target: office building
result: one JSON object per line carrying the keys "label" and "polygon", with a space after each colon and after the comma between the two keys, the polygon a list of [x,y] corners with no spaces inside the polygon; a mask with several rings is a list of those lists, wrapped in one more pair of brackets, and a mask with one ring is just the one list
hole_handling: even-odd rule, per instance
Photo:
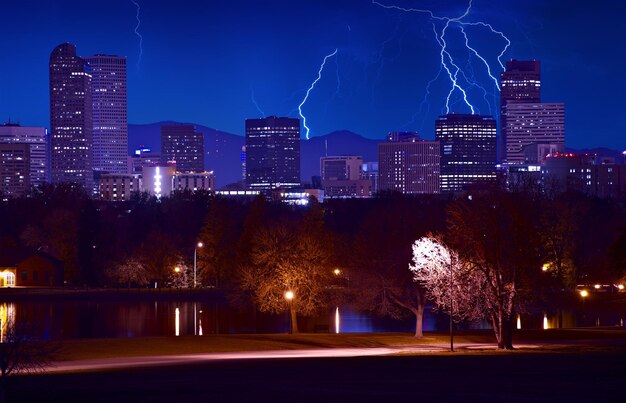
{"label": "office building", "polygon": [[393,132],[388,135],[386,142],[378,144],[378,177],[379,191],[398,191],[405,194],[439,194],[440,170],[439,141],[421,140],[416,133],[406,132]]}
{"label": "office building", "polygon": [[88,190],[93,189],[93,180],[92,165],[93,161],[92,148],[92,134],[93,130],[92,115],[92,97],[91,76],[88,64],[76,54],[76,47],[68,42],[56,47],[51,53],[49,63],[50,87],[51,169],[51,178],[53,183],[66,182],[78,183]]}
{"label": "office building", "polygon": [[188,190],[193,192],[201,190],[210,191],[216,191],[216,184],[215,177],[212,171],[210,172],[188,173],[175,173],[173,177],[173,191],[183,191]]}
{"label": "office building", "polygon": [[300,186],[300,119],[271,116],[266,118],[256,119],[246,119],[246,184],[249,189],[267,191],[277,188],[288,188]]}
{"label": "office building", "polygon": [[22,143],[14,143],[4,144],[0,143],[0,193],[4,196],[18,197],[26,195],[30,189],[30,145]]}
{"label": "office building", "polygon": [[37,187],[49,181],[48,145],[47,136],[47,130],[42,127],[28,127],[13,123],[6,123],[0,126],[0,144],[17,143],[22,143],[29,144],[30,150],[30,187]]}
{"label": "office building", "polygon": [[506,152],[505,157],[507,164],[521,164],[525,163],[524,147],[534,144],[555,144],[562,152],[565,142],[565,112],[563,103],[527,103],[509,103],[503,107],[506,125]]}
{"label": "office building", "polygon": [[363,159],[359,156],[330,156],[330,157],[320,157],[321,186],[324,191],[324,195],[328,198],[337,197],[370,197],[372,194],[372,185],[370,180],[364,177],[362,169],[363,165]]}
{"label": "office building", "polygon": [[126,73],[126,57],[121,56],[97,54],[93,56],[83,57],[89,66],[91,77],[92,92],[93,150],[93,170],[108,173],[127,173],[128,139]]}
{"label": "office building", "polygon": [[138,174],[101,174],[99,180],[99,195],[101,200],[112,201],[129,201],[133,194],[141,192],[141,176]]}
{"label": "office building", "polygon": [[161,153],[157,152],[153,152],[151,149],[145,148],[135,149],[133,156],[130,156],[131,162],[131,173],[137,173],[141,174],[144,166],[152,166],[160,164],[161,160]]}
{"label": "office building", "polygon": [[458,114],[447,114],[439,117],[435,123],[435,133],[440,145],[441,164],[440,179],[440,186],[441,192],[455,192],[462,191],[470,185],[491,183],[496,179],[496,120],[490,116]]}
{"label": "office building", "polygon": [[541,68],[539,60],[525,61],[511,60],[506,62],[506,69],[501,75],[501,80],[500,103],[501,108],[500,121],[500,156],[501,160],[506,160],[507,126],[507,114],[505,108],[512,103],[541,103]]}
{"label": "office building", "polygon": [[161,128],[161,164],[166,164],[174,161],[179,172],[204,172],[204,137],[202,133],[196,130],[196,127],[192,125],[163,125]]}

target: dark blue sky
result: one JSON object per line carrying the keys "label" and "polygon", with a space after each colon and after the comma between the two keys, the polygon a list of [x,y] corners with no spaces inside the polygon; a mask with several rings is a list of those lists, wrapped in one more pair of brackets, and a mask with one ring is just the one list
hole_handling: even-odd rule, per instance
{"label": "dark blue sky", "polygon": [[[434,119],[445,110],[445,99],[451,85],[444,71],[432,85],[424,103],[427,83],[437,75],[440,67],[440,49],[435,39],[431,19],[425,14],[383,9],[367,0],[239,1],[137,1],[141,6],[139,31],[143,37],[143,54],[139,61],[139,38],[134,34],[136,8],[132,1],[4,1],[0,29],[0,120],[18,120],[24,125],[49,126],[48,67],[49,52],[62,41],[76,44],[80,55],[100,53],[128,55],[128,114],[130,123],[149,123],[165,119],[192,122],[243,135],[244,118],[261,116],[252,100],[252,93],[264,114],[297,116],[297,107],[316,76],[323,57],[338,48],[338,55],[329,59],[320,79],[303,108],[312,137],[345,128],[370,138],[381,138],[390,130],[416,130],[427,138],[434,138]],[[465,22],[483,21],[504,32],[512,43],[504,59],[538,58],[542,63],[543,101],[566,102],[566,143],[571,147],[605,146],[626,150],[626,80],[623,73],[626,62],[624,49],[626,5],[619,1],[603,0],[582,3],[566,0],[496,1],[476,0]],[[452,26],[446,36],[450,51],[469,79],[481,84],[486,91],[467,85],[470,102],[483,114],[496,114],[498,94],[481,61],[466,50],[460,28]],[[501,72],[496,58],[505,41],[481,27],[466,27],[471,43],[486,59],[495,75]],[[418,8],[430,8],[439,16],[461,16],[468,1],[403,0],[379,0],[383,3]],[[457,90],[451,100],[451,112],[469,112]]]}

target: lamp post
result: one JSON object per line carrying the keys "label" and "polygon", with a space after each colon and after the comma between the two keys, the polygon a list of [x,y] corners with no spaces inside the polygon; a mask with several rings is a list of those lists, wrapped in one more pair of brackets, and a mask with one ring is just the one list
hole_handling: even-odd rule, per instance
{"label": "lamp post", "polygon": [[450,331],[450,351],[454,353],[453,336],[453,268],[452,257],[450,254],[450,321],[449,325]]}
{"label": "lamp post", "polygon": [[194,270],[193,287],[196,288],[196,284],[197,284],[196,280],[197,266],[197,249],[203,247],[203,243],[202,242],[198,242],[196,246],[194,248]]}
{"label": "lamp post", "polygon": [[288,302],[289,316],[289,334],[293,334],[293,327],[292,308],[292,300],[294,297],[294,293],[290,290],[284,293],[285,298]]}

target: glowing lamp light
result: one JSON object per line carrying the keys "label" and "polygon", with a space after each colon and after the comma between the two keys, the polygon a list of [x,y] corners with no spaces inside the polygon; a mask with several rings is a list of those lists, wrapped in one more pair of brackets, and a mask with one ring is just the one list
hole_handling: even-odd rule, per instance
{"label": "glowing lamp light", "polygon": [[338,276],[339,275],[341,274],[341,270],[339,269],[334,269],[333,271],[334,275]]}
{"label": "glowing lamp light", "polygon": [[624,290],[624,288],[625,288],[623,284],[620,284],[616,287],[620,290]]}
{"label": "glowing lamp light", "polygon": [[518,313],[517,318],[517,329],[520,330],[521,330],[521,317]]}
{"label": "glowing lamp light", "polygon": [[177,266],[174,268],[174,272],[179,273],[181,270],[179,266]]}
{"label": "glowing lamp light", "polygon": [[549,264],[545,263],[547,264],[543,264],[542,269],[542,271],[546,272],[547,270],[548,272]]}
{"label": "glowing lamp light", "polygon": [[201,242],[198,242],[197,247],[203,248],[202,247],[205,245]]}
{"label": "glowing lamp light", "polygon": [[294,293],[291,291],[287,291],[286,293],[285,291],[284,297],[285,295],[285,299],[289,300],[289,301],[293,299],[294,297]]}
{"label": "glowing lamp light", "polygon": [[549,325],[548,321],[547,314],[544,314],[543,323],[543,329],[545,330],[549,329]]}
{"label": "glowing lamp light", "polygon": [[581,290],[580,292],[580,296],[584,298],[586,298],[589,294],[587,290]]}
{"label": "glowing lamp light", "polygon": [[338,334],[340,333],[340,320],[339,307],[336,307],[335,318],[335,333]]}
{"label": "glowing lamp light", "polygon": [[596,289],[600,289],[601,287],[601,285],[599,284],[595,284],[594,287]]}

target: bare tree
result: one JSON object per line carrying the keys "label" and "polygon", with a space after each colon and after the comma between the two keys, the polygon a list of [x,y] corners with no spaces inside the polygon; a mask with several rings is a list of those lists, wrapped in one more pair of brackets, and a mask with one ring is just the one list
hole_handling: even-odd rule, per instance
{"label": "bare tree", "polygon": [[420,283],[427,293],[427,297],[435,303],[438,308],[447,311],[457,320],[467,319],[471,320],[483,318],[485,299],[483,294],[484,286],[484,280],[479,272],[471,270],[470,266],[462,262],[457,252],[447,247],[440,236],[429,235],[418,240],[413,244],[413,260],[408,269],[413,273],[414,281]]}
{"label": "bare tree", "polygon": [[11,375],[17,373],[32,373],[43,372],[47,367],[51,366],[55,355],[60,350],[60,343],[39,340],[34,336],[36,332],[33,326],[28,323],[16,322],[12,319],[2,325],[4,332],[4,336],[0,344],[0,372],[1,376],[0,389],[0,401],[5,401],[5,397],[7,378]]}
{"label": "bare tree", "polygon": [[182,263],[182,259],[179,259],[179,263],[173,267],[166,283],[167,287],[178,288],[189,288],[193,286],[193,268]]}
{"label": "bare tree", "polygon": [[144,264],[135,259],[131,259],[116,266],[107,272],[107,276],[112,280],[119,284],[127,285],[129,289],[132,283],[139,286],[143,286],[149,284],[148,276],[148,272]]}

